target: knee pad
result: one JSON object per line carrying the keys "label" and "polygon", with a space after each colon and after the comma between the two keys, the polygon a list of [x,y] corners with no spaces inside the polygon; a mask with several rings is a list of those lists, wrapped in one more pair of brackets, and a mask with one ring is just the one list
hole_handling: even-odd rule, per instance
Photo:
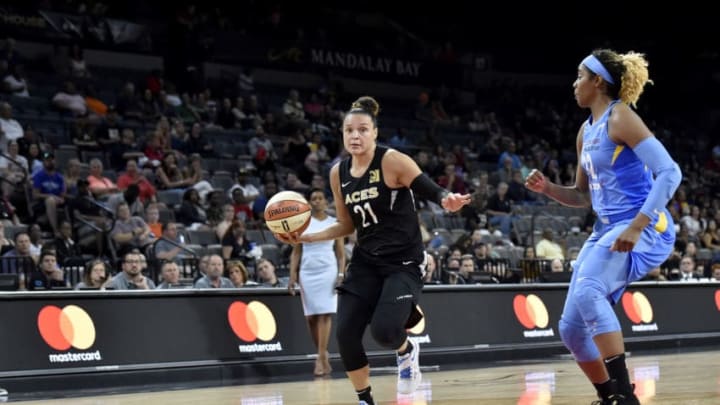
{"label": "knee pad", "polygon": [[586,328],[582,325],[569,323],[562,318],[559,323],[559,334],[564,344],[573,355],[576,361],[581,362],[592,361],[601,356],[596,346]]}
{"label": "knee pad", "polygon": [[584,322],[590,336],[611,332],[620,331],[620,325],[616,315],[608,299],[605,286],[598,280],[591,278],[584,278],[577,282],[572,297]]}
{"label": "knee pad", "polygon": [[403,344],[407,337],[406,331],[403,326],[390,321],[385,317],[376,317],[371,323],[371,332],[374,339],[379,345],[385,348],[396,350]]}

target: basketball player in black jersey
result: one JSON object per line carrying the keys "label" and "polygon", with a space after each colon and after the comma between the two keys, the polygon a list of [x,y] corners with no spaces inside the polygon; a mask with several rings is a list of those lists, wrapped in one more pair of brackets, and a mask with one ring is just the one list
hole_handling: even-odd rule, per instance
{"label": "basketball player in black jersey", "polygon": [[399,372],[397,388],[399,393],[410,394],[416,389],[421,379],[418,359],[419,347],[408,340],[406,331],[422,319],[416,307],[423,284],[421,279],[425,263],[425,257],[415,205],[415,198],[433,201],[441,205],[445,210],[455,212],[470,202],[470,196],[451,193],[441,188],[427,176],[409,156],[398,151],[376,145],[378,130],[377,124],[378,104],[372,97],[361,97],[353,103],[343,122],[343,134],[344,146],[351,156],[333,167],[329,175],[336,207],[337,223],[318,233],[299,235],[275,235],[285,243],[303,243],[337,239],[357,231],[358,242],[354,249],[345,280],[340,286],[336,333],[341,357],[348,376],[357,392],[360,405],[374,405],[370,389],[370,368],[362,342],[364,332],[369,323],[373,338],[382,346],[397,351]]}

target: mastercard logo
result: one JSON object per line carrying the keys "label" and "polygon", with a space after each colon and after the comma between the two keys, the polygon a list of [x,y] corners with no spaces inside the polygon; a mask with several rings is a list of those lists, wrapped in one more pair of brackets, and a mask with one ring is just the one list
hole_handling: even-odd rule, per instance
{"label": "mastercard logo", "polygon": [[67,350],[71,347],[81,350],[87,349],[93,345],[96,337],[95,327],[92,320],[85,310],[75,305],[71,305],[61,308],[50,305],[42,308],[38,315],[37,323],[39,332],[44,341],[51,347],[56,350],[62,351]]}
{"label": "mastercard logo", "polygon": [[719,312],[720,310],[720,290],[717,290],[715,293],[715,303],[718,310]]}
{"label": "mastercard logo", "polygon": [[419,305],[416,306],[417,309],[423,316],[419,322],[412,328],[408,330],[411,333],[417,335],[422,334],[425,328],[425,320],[424,313]]}
{"label": "mastercard logo", "polygon": [[269,308],[264,304],[258,301],[253,301],[248,304],[237,300],[228,307],[228,320],[231,328],[238,338],[246,342],[252,342],[256,340],[269,341],[275,337],[277,329],[275,318]]}
{"label": "mastercard logo", "polygon": [[644,323],[650,323],[653,319],[653,309],[645,295],[640,292],[625,292],[622,297],[622,305],[626,315],[634,324]]}
{"label": "mastercard logo", "polygon": [[537,296],[533,294],[526,295],[528,296],[517,294],[513,300],[513,308],[517,319],[526,329],[541,328],[547,328],[549,321],[549,317],[548,312],[542,300]]}

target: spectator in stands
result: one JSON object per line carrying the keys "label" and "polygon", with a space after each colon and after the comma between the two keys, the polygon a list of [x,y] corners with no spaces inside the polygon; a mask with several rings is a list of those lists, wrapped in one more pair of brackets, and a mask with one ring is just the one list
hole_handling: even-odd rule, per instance
{"label": "spectator in stands", "polygon": [[535,247],[535,251],[537,258],[542,259],[555,259],[564,260],[564,255],[562,247],[557,243],[553,241],[553,231],[550,227],[543,230],[543,231],[541,240],[537,243]]}
{"label": "spectator in stands", "polygon": [[140,102],[140,99],[136,92],[136,88],[134,82],[126,82],[121,93],[116,100],[116,108],[119,115],[126,119],[138,120],[142,120],[142,106]]}
{"label": "spectator in stands", "polygon": [[265,183],[262,191],[258,197],[253,201],[252,208],[253,217],[259,220],[264,220],[263,214],[266,206],[269,199],[278,192],[277,184],[273,181]]}
{"label": "spectator in stands", "polygon": [[59,268],[54,251],[46,250],[41,253],[39,262],[38,269],[31,274],[29,281],[26,285],[26,288],[31,291],[36,290],[48,290],[58,288],[65,288],[69,287],[69,283],[65,279],[63,270]]}
{"label": "spectator in stands", "polygon": [[116,193],[111,195],[104,203],[113,211],[116,211],[119,204],[122,203],[126,203],[129,207],[131,216],[135,216],[144,217],[144,206],[139,197],[140,190],[137,184],[131,184],[121,193]]}
{"label": "spectator in stands", "polygon": [[287,288],[289,281],[287,277],[277,277],[275,264],[270,259],[262,257],[258,260],[256,266],[256,273],[261,287],[270,287]]}
{"label": "spectator in stands", "polygon": [[29,175],[27,159],[19,154],[19,145],[17,140],[11,140],[7,142],[7,157],[3,156],[0,156],[0,176],[6,180],[2,182],[2,193],[0,196],[11,196],[17,187],[23,180],[28,181]]}
{"label": "spectator in stands", "polygon": [[231,204],[226,204],[222,206],[222,220],[215,226],[215,230],[218,240],[222,240],[223,237],[235,218],[235,210]]}
{"label": "spectator in stands", "polygon": [[443,278],[448,284],[464,284],[465,282],[464,278],[460,277],[459,273],[460,267],[460,259],[456,258],[448,258],[445,267],[444,271]]}
{"label": "spectator in stands", "polygon": [[643,277],[640,281],[667,281],[667,278],[662,273],[660,267],[655,267]]}
{"label": "spectator in stands", "polygon": [[101,160],[97,158],[91,159],[89,164],[90,168],[90,172],[87,178],[89,185],[89,190],[99,199],[107,198],[111,194],[117,193],[120,191],[115,183],[110,178],[103,176],[103,164]]}
{"label": "spectator in stands", "polygon": [[126,165],[126,171],[118,177],[117,186],[120,191],[126,191],[130,185],[136,185],[139,191],[138,198],[141,204],[146,204],[156,201],[156,196],[157,190],[152,184],[138,168],[137,162],[133,159],[128,159]]}
{"label": "spectator in stands", "polygon": [[236,179],[236,183],[228,190],[228,196],[232,198],[233,191],[237,189],[241,189],[243,193],[243,197],[246,204],[251,204],[260,194],[260,192],[254,184],[250,183],[249,178],[251,174],[251,168],[243,167],[238,170]]}
{"label": "spectator in stands", "polygon": [[177,263],[173,261],[167,261],[162,263],[160,270],[161,270],[161,276],[162,282],[157,285],[156,289],[164,289],[185,288],[185,286],[180,283],[180,273],[179,268]]}
{"label": "spectator in stands", "polygon": [[258,283],[254,281],[249,279],[249,274],[245,266],[242,262],[238,261],[227,261],[227,271],[228,277],[236,288],[247,287],[253,287],[258,285]]}
{"label": "spectator in stands", "polygon": [[705,220],[701,218],[700,212],[700,208],[696,205],[691,205],[688,210],[684,211],[684,215],[681,219],[681,224],[687,228],[688,234],[691,237],[696,237],[704,230],[705,226]]}
{"label": "spectator in stands", "polygon": [[162,225],[159,221],[160,216],[159,211],[159,206],[155,203],[151,203],[146,207],[145,212],[145,219],[148,226],[151,230],[153,237],[159,237],[162,233],[163,230]]}
{"label": "spectator in stands", "polygon": [[306,126],[307,122],[305,118],[305,113],[303,104],[299,98],[299,92],[295,89],[291,89],[289,92],[288,97],[285,101],[282,108],[283,114],[286,120],[292,124],[299,125],[303,127]]}
{"label": "spectator in stands", "polygon": [[188,187],[192,186],[191,179],[187,179],[183,177],[182,170],[178,167],[177,158],[175,154],[171,152],[163,156],[161,164],[156,171],[156,175],[161,189],[168,190],[172,189],[179,190],[184,190]]}
{"label": "spectator in stands", "polygon": [[504,148],[498,159],[498,169],[503,169],[505,166],[505,162],[508,157],[510,160],[510,165],[511,169],[522,169],[522,161],[520,157],[516,152],[516,144],[514,140],[510,138],[504,138],[503,141]]}
{"label": "spectator in stands", "polygon": [[31,243],[29,234],[25,231],[18,231],[14,237],[14,248],[8,251],[2,255],[3,258],[2,263],[3,267],[1,272],[6,274],[11,273],[25,273],[29,274],[34,268],[35,264],[38,260],[38,256],[33,256],[30,251]]}
{"label": "spectator in stands", "polygon": [[508,186],[508,197],[513,203],[520,204],[524,204],[529,202],[533,199],[528,189],[525,187],[523,178],[522,173],[519,169],[512,169],[512,178]]}
{"label": "spectator in stands", "polygon": [[120,122],[120,116],[115,106],[113,105],[108,106],[106,114],[99,125],[97,127],[95,131],[95,137],[97,142],[104,151],[109,151],[114,150],[117,145],[121,143],[121,135],[123,128]]}
{"label": "spectator in stands", "polygon": [[612,307],[619,299],[628,284],[639,279],[666,259],[671,252],[675,236],[674,227],[666,206],[682,180],[681,169],[631,106],[635,105],[649,80],[647,61],[641,53],[619,54],[609,49],[598,49],[587,56],[578,67],[573,89],[577,104],[592,114],[582,123],[575,144],[579,166],[574,187],[566,187],[552,183],[536,168],[527,177],[526,184],[531,190],[545,195],[567,206],[582,207],[591,206],[599,217],[592,235],[585,243],[575,269],[576,275],[571,281],[559,328],[561,338],[590,382],[594,385],[602,403],[639,404],[629,377],[625,359],[624,341],[618,318]]}
{"label": "spectator in stands", "polygon": [[117,205],[115,225],[111,231],[110,236],[115,243],[119,255],[122,255],[135,249],[139,249],[143,250],[154,241],[150,229],[142,218],[137,216],[131,216],[129,207],[126,202],[122,202]]}
{"label": "spectator in stands", "polygon": [[202,125],[198,122],[193,123],[191,128],[190,135],[186,143],[185,149],[185,153],[190,154],[198,154],[204,157],[210,157],[213,153],[213,148],[206,138],[202,133]]}
{"label": "spectator in stands", "polygon": [[437,270],[437,260],[433,254],[426,253],[426,266],[425,273],[423,277],[423,283],[426,285],[433,285],[442,284],[438,277]]}
{"label": "spectator in stands", "polygon": [[139,253],[135,251],[129,251],[122,255],[123,259],[122,264],[122,271],[116,275],[106,284],[106,288],[118,290],[148,290],[155,289],[156,286],[153,280],[143,275],[142,270],[143,263],[145,262],[144,257]]}
{"label": "spectator in stands", "polygon": [[261,249],[255,243],[248,240],[245,235],[246,227],[243,221],[235,219],[230,226],[221,240],[222,250],[222,257],[224,260],[237,259],[242,260],[247,267],[258,257],[261,255]]}
{"label": "spectator in stands", "polygon": [[18,121],[13,118],[13,110],[11,105],[6,102],[0,102],[0,148],[3,148],[0,152],[7,153],[8,151],[8,141],[17,140],[24,137],[24,132],[23,128]]}
{"label": "spectator in stands", "polygon": [[143,93],[143,97],[139,101],[140,110],[141,114],[141,120],[144,122],[151,122],[156,120],[161,114],[161,108],[150,89],[145,89]]}
{"label": "spectator in stands", "polygon": [[720,281],[720,263],[716,263],[712,265],[712,280],[715,281]]}
{"label": "spectator in stands", "polygon": [[467,189],[462,170],[457,170],[455,165],[450,163],[451,164],[445,164],[444,169],[444,174],[437,179],[437,184],[442,187],[452,192],[456,193],[465,194],[467,191]]}
{"label": "spectator in stands", "polygon": [[289,171],[286,175],[285,188],[286,190],[295,191],[303,194],[309,189],[309,185],[304,183],[300,180],[298,176],[295,172]]}
{"label": "spectator in stands", "polygon": [[716,251],[720,251],[720,232],[718,229],[717,222],[713,219],[707,220],[707,226],[705,230],[701,233],[700,237],[703,248],[711,249]]}
{"label": "spectator in stands", "polygon": [[181,206],[178,215],[178,220],[190,229],[197,229],[207,224],[207,216],[205,208],[202,206],[199,193],[195,188],[189,188],[184,192]]}
{"label": "spectator in stands", "polygon": [[75,145],[79,151],[95,151],[100,150],[100,146],[97,141],[94,127],[87,116],[79,116],[75,119],[74,124],[70,130],[70,135],[73,145]]}
{"label": "spectator in stands", "polygon": [[73,231],[72,224],[66,220],[60,221],[59,236],[54,239],[54,246],[58,263],[64,264],[66,259],[79,256],[81,253],[77,245],[73,239]]}
{"label": "spectator in stands", "polygon": [[86,263],[83,273],[83,279],[75,287],[76,290],[87,289],[99,289],[101,290],[105,289],[110,280],[110,273],[105,262],[100,259],[93,259]]}
{"label": "spectator in stands", "polygon": [[5,229],[6,223],[4,220],[0,220],[0,257],[6,253],[14,248],[14,244],[12,240],[7,238],[5,233]]}
{"label": "spectator in stands", "polygon": [[474,271],[476,270],[475,261],[472,256],[468,255],[462,255],[460,261],[460,266],[458,272],[458,277],[462,278],[462,282],[457,282],[460,284],[473,284],[475,283],[471,276]]}
{"label": "spectator in stands", "polygon": [[52,100],[54,106],[58,108],[62,112],[67,112],[75,116],[83,116],[87,114],[88,110],[85,98],[80,94],[78,92],[73,82],[67,81],[64,85],[64,89],[55,94]]}
{"label": "spectator in stands", "polygon": [[[173,261],[179,265],[183,265],[183,259],[191,257],[185,249],[183,245],[183,241],[179,238],[178,227],[177,223],[171,222],[167,222],[163,227],[162,239],[156,242],[154,246],[154,253],[156,258],[166,261]],[[166,241],[174,242],[174,244],[169,242]]]}
{"label": "spectator in stands", "polygon": [[224,270],[224,263],[222,258],[218,255],[211,255],[208,261],[206,272],[206,274],[195,282],[194,288],[234,288],[234,285],[231,280],[223,276]]}
{"label": "spectator in stands", "polygon": [[302,132],[301,128],[290,124],[289,129],[289,133],[286,141],[283,146],[283,154],[284,165],[285,165],[292,170],[298,170],[303,164],[306,157],[310,151],[307,141]]}
{"label": "spectator in stands", "polygon": [[699,277],[696,271],[695,261],[693,257],[685,255],[681,260],[680,263],[679,281],[698,281]]}
{"label": "spectator in stands", "polygon": [[86,63],[84,56],[84,50],[78,43],[74,43],[76,44],[71,45],[69,55],[69,69],[71,76],[77,79],[87,79],[91,77],[91,75]]}
{"label": "spectator in stands", "polygon": [[34,209],[36,216],[39,213],[45,213],[54,234],[58,234],[57,208],[65,205],[66,188],[64,178],[61,174],[56,171],[55,164],[55,158],[53,152],[45,152],[43,155],[43,168],[33,175],[33,196],[35,200],[35,205]]}
{"label": "spectator in stands", "polygon": [[69,198],[74,197],[78,195],[78,181],[80,180],[81,170],[81,165],[80,161],[76,158],[72,158],[68,160],[65,168],[65,172],[63,174],[65,182],[66,188],[66,193]]}
{"label": "spectator in stands", "polygon": [[512,219],[511,213],[512,209],[511,202],[507,196],[508,187],[508,183],[500,182],[497,187],[496,193],[489,198],[487,205],[487,214],[490,215],[489,222],[492,226],[499,226],[504,237],[509,237],[511,229]]}
{"label": "spectator in stands", "polygon": [[551,260],[550,265],[550,269],[549,267],[550,272],[563,272],[564,270],[564,263],[562,259],[556,258]]}
{"label": "spectator in stands", "polygon": [[3,91],[17,97],[29,97],[30,95],[28,87],[28,83],[25,75],[24,66],[20,64],[9,65],[8,72],[2,80],[1,86]]}

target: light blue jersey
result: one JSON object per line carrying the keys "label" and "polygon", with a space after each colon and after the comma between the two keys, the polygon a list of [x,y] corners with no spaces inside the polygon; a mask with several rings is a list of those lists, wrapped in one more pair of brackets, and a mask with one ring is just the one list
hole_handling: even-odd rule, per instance
{"label": "light blue jersey", "polygon": [[645,201],[652,186],[653,181],[652,172],[643,164],[630,147],[614,143],[609,137],[607,123],[612,109],[619,101],[611,102],[603,115],[595,122],[590,118],[584,128],[581,158],[581,164],[588,178],[588,183],[591,195],[593,208],[604,223],[617,222],[613,218],[621,218],[634,217]]}

